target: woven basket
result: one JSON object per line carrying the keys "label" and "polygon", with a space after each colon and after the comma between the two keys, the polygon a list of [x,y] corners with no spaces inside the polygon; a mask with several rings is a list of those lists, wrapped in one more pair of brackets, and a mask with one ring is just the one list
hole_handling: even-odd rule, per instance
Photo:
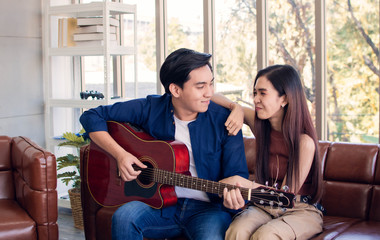
{"label": "woven basket", "polygon": [[74,220],[74,227],[80,229],[84,230],[83,217],[83,213],[82,209],[81,200],[80,190],[78,189],[71,189],[69,190],[68,190],[70,201],[72,211],[72,215]]}

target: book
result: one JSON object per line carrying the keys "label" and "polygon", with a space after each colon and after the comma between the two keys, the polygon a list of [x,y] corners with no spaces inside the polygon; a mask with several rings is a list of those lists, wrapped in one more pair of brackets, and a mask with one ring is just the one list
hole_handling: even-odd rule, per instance
{"label": "book", "polygon": [[62,30],[63,32],[62,23],[62,19],[58,19],[58,47],[62,47]]}
{"label": "book", "polygon": [[66,47],[75,46],[75,43],[73,39],[73,35],[75,32],[77,28],[77,19],[75,18],[60,18],[62,19],[58,19],[58,47]]}
{"label": "book", "polygon": [[[75,41],[79,41],[96,40],[103,40],[103,33],[82,33],[80,34],[74,34],[73,36],[73,40]],[[116,40],[116,34],[110,34],[110,38],[109,38],[112,42],[112,40]]]}
{"label": "book", "polygon": [[[103,25],[103,18],[101,17],[79,17],[81,18],[77,18],[77,25],[80,26],[97,25]],[[111,17],[109,19],[109,23],[110,25],[118,27],[119,25],[119,20]]]}
{"label": "book", "polygon": [[[76,46],[82,47],[99,46],[104,46],[104,40],[89,40],[85,41],[80,41],[76,42]],[[109,46],[116,46],[118,45],[116,40],[113,40],[109,42]]]}
{"label": "book", "polygon": [[[77,27],[77,30],[76,28],[75,33],[103,33],[104,29],[105,30],[103,26],[101,25],[88,25],[90,26]],[[114,26],[110,26],[109,28],[109,32],[112,33],[116,33],[116,27]]]}

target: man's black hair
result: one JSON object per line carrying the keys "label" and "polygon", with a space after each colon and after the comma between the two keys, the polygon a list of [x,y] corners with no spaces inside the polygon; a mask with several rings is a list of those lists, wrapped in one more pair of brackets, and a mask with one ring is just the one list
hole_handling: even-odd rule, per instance
{"label": "man's black hair", "polygon": [[189,80],[189,75],[192,70],[208,65],[211,71],[213,71],[211,65],[209,61],[212,55],[205,53],[201,53],[193,50],[182,48],[173,52],[167,57],[160,70],[160,80],[165,89],[165,93],[170,93],[169,88],[169,84],[173,83],[177,85],[181,88],[183,88],[184,83]]}

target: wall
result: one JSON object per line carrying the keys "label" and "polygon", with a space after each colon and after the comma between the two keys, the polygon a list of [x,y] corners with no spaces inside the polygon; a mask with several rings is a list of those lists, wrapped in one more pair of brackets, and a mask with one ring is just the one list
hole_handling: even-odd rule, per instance
{"label": "wall", "polygon": [[41,22],[41,0],[0,0],[0,135],[16,136],[20,135],[27,136],[40,145],[45,147],[44,132],[44,106],[43,87],[42,64]]}

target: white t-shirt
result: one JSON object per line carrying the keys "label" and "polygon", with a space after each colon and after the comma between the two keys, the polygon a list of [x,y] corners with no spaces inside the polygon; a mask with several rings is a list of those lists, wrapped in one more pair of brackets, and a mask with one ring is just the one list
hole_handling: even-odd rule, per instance
{"label": "white t-shirt", "polygon": [[[191,174],[191,176],[196,177],[198,177],[195,165],[190,138],[189,130],[188,128],[188,124],[193,121],[183,121],[174,116],[175,124],[175,140],[179,141],[185,144],[188,150],[189,154],[190,163],[189,170]],[[176,186],[175,189],[178,198],[189,198],[203,201],[210,202],[209,198],[206,193],[198,190],[195,190]]]}

